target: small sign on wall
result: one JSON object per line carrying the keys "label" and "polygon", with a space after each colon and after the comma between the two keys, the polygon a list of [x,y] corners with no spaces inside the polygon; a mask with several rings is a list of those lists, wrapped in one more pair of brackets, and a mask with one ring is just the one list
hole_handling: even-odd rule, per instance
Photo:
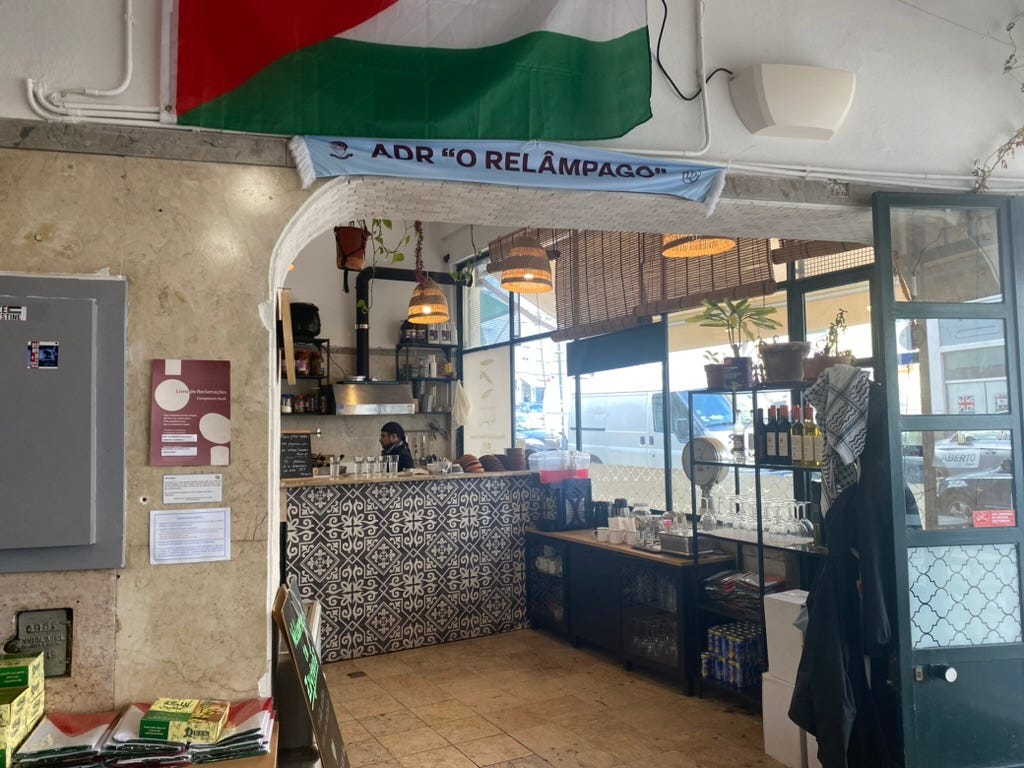
{"label": "small sign on wall", "polygon": [[152,362],[151,432],[150,437],[150,464],[154,466],[227,466],[230,462],[231,424],[230,397],[230,362],[218,360],[158,360]]}
{"label": "small sign on wall", "polygon": [[59,342],[55,341],[29,341],[27,344],[27,368],[32,369],[55,369],[59,367]]}

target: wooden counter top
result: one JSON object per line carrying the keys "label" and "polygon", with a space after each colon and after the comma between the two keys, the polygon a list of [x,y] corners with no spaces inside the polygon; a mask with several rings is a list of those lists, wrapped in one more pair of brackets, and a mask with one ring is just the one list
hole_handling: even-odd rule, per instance
{"label": "wooden counter top", "polygon": [[[596,539],[593,529],[561,531],[545,531],[534,528],[526,528],[528,533],[555,539],[594,547],[649,560],[676,567],[685,568],[694,566],[693,558],[676,555],[665,554],[638,549],[626,544],[614,544],[607,542],[600,542]],[[733,562],[732,556],[725,554],[705,554],[700,556],[699,561],[701,565],[718,563],[729,564]]]}
{"label": "wooden counter top", "polygon": [[406,482],[417,482],[431,480],[482,479],[500,477],[508,477],[536,475],[536,472],[526,471],[506,471],[500,472],[433,474],[401,474],[373,475],[345,474],[334,477],[324,475],[305,478],[289,478],[281,480],[281,488],[294,488],[329,485],[349,485],[375,483]]}

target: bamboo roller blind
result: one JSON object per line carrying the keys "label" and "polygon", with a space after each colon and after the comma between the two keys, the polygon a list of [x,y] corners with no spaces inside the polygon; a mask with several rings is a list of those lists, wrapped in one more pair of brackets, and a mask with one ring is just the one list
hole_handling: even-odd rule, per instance
{"label": "bamboo roller blind", "polygon": [[553,336],[555,340],[577,339],[637,326],[653,315],[697,307],[703,298],[723,299],[762,296],[776,291],[768,239],[738,238],[736,247],[721,255],[682,259],[666,259],[661,255],[662,235],[649,233],[538,228],[530,228],[511,233],[490,243],[488,272],[500,272],[502,262],[519,238],[536,237],[551,255],[558,251],[552,263],[555,280],[557,329]]}

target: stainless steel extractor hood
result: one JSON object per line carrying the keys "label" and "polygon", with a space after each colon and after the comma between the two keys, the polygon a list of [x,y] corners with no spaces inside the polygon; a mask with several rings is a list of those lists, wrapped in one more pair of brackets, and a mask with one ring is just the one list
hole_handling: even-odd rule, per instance
{"label": "stainless steel extractor hood", "polygon": [[337,415],[363,415],[408,414],[415,413],[416,409],[410,383],[394,381],[361,381],[336,383],[333,387]]}

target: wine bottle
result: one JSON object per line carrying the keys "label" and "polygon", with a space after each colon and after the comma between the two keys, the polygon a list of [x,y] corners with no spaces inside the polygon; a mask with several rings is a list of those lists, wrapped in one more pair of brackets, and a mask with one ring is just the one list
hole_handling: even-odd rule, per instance
{"label": "wine bottle", "polygon": [[[824,433],[814,419],[814,409],[812,405],[807,405],[805,411],[805,424],[804,428],[805,442],[805,462],[810,462],[808,466],[817,467],[821,467],[824,457]],[[810,444],[810,454],[807,453],[807,445]]]}
{"label": "wine bottle", "polygon": [[773,405],[768,408],[768,421],[764,429],[765,437],[765,459],[766,463],[771,464],[777,463],[778,451],[777,426],[777,407]]}
{"label": "wine bottle", "polygon": [[778,447],[777,463],[781,465],[787,465],[791,464],[790,440],[790,430],[789,409],[788,405],[783,405],[779,407],[779,415],[777,427]]}
{"label": "wine bottle", "polygon": [[801,406],[795,403],[792,408],[792,420],[790,430],[790,442],[791,464],[795,466],[801,467],[805,466],[803,450],[803,431],[804,427],[801,415]]}
{"label": "wine bottle", "polygon": [[754,457],[756,463],[765,463],[767,460],[767,445],[766,426],[764,422],[764,409],[759,407],[756,411],[756,417],[753,422],[754,426]]}

